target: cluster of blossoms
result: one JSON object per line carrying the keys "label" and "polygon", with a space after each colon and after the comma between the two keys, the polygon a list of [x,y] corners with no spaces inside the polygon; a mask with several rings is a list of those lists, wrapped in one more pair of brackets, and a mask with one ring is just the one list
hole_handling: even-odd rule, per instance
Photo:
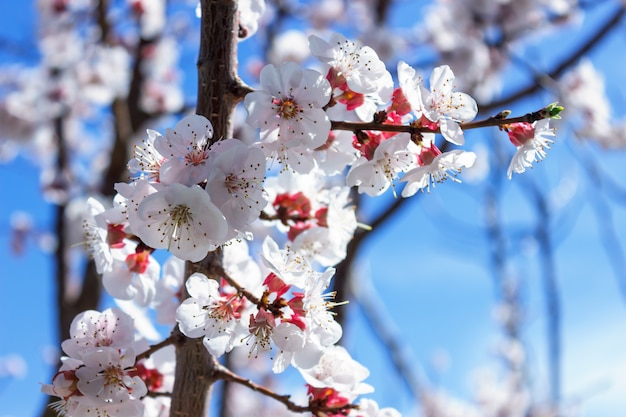
{"label": "cluster of blossoms", "polygon": [[175,315],[182,333],[190,337],[203,337],[204,343],[209,352],[218,357],[236,346],[248,345],[250,357],[270,351],[273,344],[280,350],[274,357],[273,371],[282,372],[291,364],[301,369],[308,369],[316,364],[327,347],[334,345],[341,338],[341,327],[327,309],[335,305],[331,300],[334,294],[324,293],[334,273],[334,268],[328,268],[323,272],[316,272],[304,262],[306,258],[295,259],[268,237],[263,243],[262,262],[268,272],[264,274],[253,265],[242,269],[238,267],[232,279],[248,291],[248,298],[243,298],[238,294],[242,291],[224,282],[220,283],[200,273],[193,274],[187,280],[185,285],[190,297],[183,301]]}
{"label": "cluster of blossoms", "polygon": [[[314,36],[309,39],[311,53],[320,60],[324,73],[292,63],[266,66],[260,73],[260,88],[244,97],[248,125],[260,129],[260,139],[250,145],[233,138],[214,137],[213,125],[202,115],[187,116],[162,134],[150,129],[128,165],[133,177],[131,183],[117,183],[113,206],[107,209],[95,199],[89,199],[89,214],[84,221],[88,245],[108,294],[119,300],[132,300],[142,308],[156,308],[164,322],[175,321],[185,336],[202,339],[207,350],[216,358],[236,348],[248,349],[250,358],[271,352],[273,372],[283,372],[290,364],[299,370],[308,384],[309,403],[313,408],[326,410],[326,415],[395,416],[395,412],[363,399],[358,410],[352,406],[358,395],[370,392],[370,387],[362,383],[368,372],[337,345],[343,331],[329,310],[338,304],[328,290],[336,265],[346,257],[346,248],[358,225],[349,197],[350,187],[374,197],[403,182],[402,197],[408,197],[450,177],[454,182],[461,169],[472,166],[477,155],[461,149],[442,151],[434,141],[438,133],[451,145],[464,146],[463,124],[472,121],[478,112],[476,102],[467,94],[455,91],[455,76],[448,66],[437,67],[426,85],[412,67],[402,61],[398,65],[396,89],[391,75],[374,50],[334,34],[328,42]],[[146,385],[139,376],[133,349],[132,325],[121,312],[85,313],[75,319],[71,341],[62,344],[69,357],[53,382],[43,390],[62,399],[60,407],[66,415],[88,415],[93,409],[102,415],[140,415]],[[544,156],[553,132],[546,120],[503,125],[517,149],[509,171],[522,172]],[[182,261],[199,262],[218,247],[224,251],[223,270],[208,276],[200,272],[184,277]],[[163,248],[174,255],[162,271],[152,252]],[[265,235],[257,258],[251,256],[247,242]],[[273,239],[272,232],[283,232],[284,239]],[[83,339],[102,333],[102,340]],[[141,372],[143,377],[151,381],[151,373]],[[349,120],[340,126],[334,119]]]}
{"label": "cluster of blossoms", "polygon": [[62,358],[62,365],[50,384],[42,387],[44,393],[61,399],[52,405],[61,416],[143,416],[144,407],[141,398],[147,394],[148,389],[157,390],[163,386],[163,375],[160,370],[147,367],[144,362],[136,362],[133,318],[118,309],[114,308],[103,312],[87,311],[77,315],[70,326],[70,338],[62,343],[63,351],[68,355]]}

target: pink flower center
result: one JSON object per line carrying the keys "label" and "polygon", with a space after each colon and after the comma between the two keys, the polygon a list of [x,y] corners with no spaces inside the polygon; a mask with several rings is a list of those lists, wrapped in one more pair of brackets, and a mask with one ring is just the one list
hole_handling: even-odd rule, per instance
{"label": "pink flower center", "polygon": [[107,235],[106,240],[108,244],[111,248],[121,248],[125,246],[124,239],[126,235],[123,224],[107,224]]}
{"label": "pink flower center", "polygon": [[429,147],[422,147],[420,153],[417,157],[417,162],[419,166],[426,166],[432,164],[435,158],[442,153],[434,144],[433,144]]}
{"label": "pink flower center", "polygon": [[248,179],[240,177],[230,172],[226,177],[224,181],[224,184],[229,194],[234,196],[238,196],[247,197],[248,195],[247,190],[253,187]]}
{"label": "pink flower center", "polygon": [[194,150],[185,155],[185,162],[191,165],[196,166],[204,164],[209,158],[208,150],[200,149],[194,149]]}
{"label": "pink flower center", "polygon": [[275,319],[272,313],[262,308],[257,311],[256,316],[252,314],[250,316],[249,333],[255,339],[251,349],[250,354],[256,349],[266,350],[270,348],[270,339],[275,327]]}
{"label": "pink flower center", "polygon": [[243,308],[243,302],[236,294],[232,294],[225,299],[220,300],[217,304],[211,311],[209,315],[212,318],[222,321],[227,322],[233,319],[239,319],[241,316],[241,311]]}
{"label": "pink flower center", "polygon": [[141,251],[136,253],[128,255],[126,259],[126,263],[129,270],[132,272],[140,274],[144,273],[147,269],[149,262],[149,255],[150,255],[149,251]]}
{"label": "pink flower center", "polygon": [[284,225],[289,225],[290,221],[305,221],[310,218],[311,204],[310,200],[301,192],[293,194],[285,193],[277,195],[273,203],[275,209],[278,217]]}
{"label": "pink flower center", "polygon": [[346,105],[346,109],[349,111],[353,110],[363,104],[365,100],[364,101],[365,96],[363,94],[354,92],[348,89],[346,89],[342,94],[336,97],[337,102],[341,103]]}
{"label": "pink flower center", "polygon": [[105,386],[118,386],[123,388],[128,389],[123,381],[124,376],[124,372],[120,365],[113,365],[104,369],[101,374],[103,375],[105,382]]}

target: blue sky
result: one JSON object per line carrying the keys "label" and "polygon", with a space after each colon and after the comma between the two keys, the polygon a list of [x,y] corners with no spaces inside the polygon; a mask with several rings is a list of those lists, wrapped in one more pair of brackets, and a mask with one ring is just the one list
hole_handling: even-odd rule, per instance
{"label": "blue sky", "polygon": [[[369,278],[381,301],[377,313],[394,321],[393,327],[405,345],[416,372],[423,368],[435,384],[467,400],[471,399],[474,373],[481,367],[495,367],[498,361],[492,353],[501,331],[493,318],[495,288],[488,264],[489,254],[483,229],[483,189],[468,183],[456,184],[449,182],[407,204],[398,220],[389,225],[366,244],[358,262],[362,279]],[[580,208],[572,218],[559,218],[546,226],[556,231],[556,269],[562,297],[563,347],[563,398],[567,401],[585,400],[581,406],[585,417],[618,417],[626,406],[626,341],[626,304],[620,296],[614,273],[599,238],[598,217],[589,201],[599,198],[594,186],[572,162],[572,146],[558,139],[545,162],[525,175],[503,183],[502,211],[507,222],[522,227],[534,226],[540,220],[533,215],[525,182],[559,186],[564,193],[573,178],[581,179],[573,201]],[[0,189],[5,197],[0,205],[0,318],[0,362],[14,353],[25,357],[28,372],[20,379],[3,378],[0,365],[0,417],[25,417],[37,415],[45,399],[39,392],[39,382],[48,382],[53,371],[45,362],[46,352],[54,348],[50,257],[31,246],[26,254],[18,258],[9,255],[9,217],[16,209],[32,213],[37,226],[49,229],[53,211],[40,197],[37,168],[24,157],[0,166]],[[529,347],[529,366],[537,378],[539,392],[545,379],[545,319],[536,243],[528,239],[519,243],[520,253],[513,263],[515,273],[524,277],[523,291],[527,315],[522,335]],[[343,341],[356,359],[367,365],[373,373],[368,381],[378,389],[374,396],[382,405],[393,405],[405,413],[411,410],[409,397],[398,379],[389,376],[389,359],[363,321],[358,310],[353,308],[352,323]],[[35,26],[31,2],[0,2],[0,38],[29,42]],[[615,51],[625,51],[623,28],[592,54],[611,82],[624,74],[624,57],[616,58]],[[594,149],[592,154],[618,182],[624,174],[624,152],[609,154]],[[623,240],[626,223],[623,205],[609,202],[614,217],[616,234]],[[624,114],[624,85],[622,77],[612,92],[616,114]],[[449,365],[439,373],[432,371],[431,359],[443,354],[448,358]],[[0,53],[1,63],[11,62],[16,56]],[[496,132],[470,137],[478,143]],[[521,111],[532,110],[544,103],[534,101]],[[557,49],[565,50],[568,43],[561,40]]]}

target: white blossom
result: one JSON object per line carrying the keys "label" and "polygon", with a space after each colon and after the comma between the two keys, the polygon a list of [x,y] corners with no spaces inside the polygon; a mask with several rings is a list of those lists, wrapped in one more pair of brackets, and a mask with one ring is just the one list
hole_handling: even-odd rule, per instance
{"label": "white blossom", "polygon": [[283,147],[292,148],[302,145],[311,150],[323,145],[327,140],[330,129],[330,121],[322,107],[327,104],[330,98],[330,86],[327,80],[317,71],[305,69],[294,63],[287,62],[279,66],[268,65],[263,68],[260,75],[261,89],[246,95],[244,103],[248,113],[246,121],[250,125],[261,129],[261,141],[265,143],[279,142]]}
{"label": "white blossom", "polygon": [[167,129],[164,136],[159,135],[155,136],[154,145],[155,149],[166,158],[160,169],[160,181],[166,185],[177,183],[189,186],[203,182],[208,176],[211,168],[208,164],[210,141],[213,136],[213,128],[209,120],[199,115],[191,115],[180,120],[173,129]]}
{"label": "white blossom", "polygon": [[455,87],[455,77],[449,66],[444,65],[434,69],[430,78],[430,92],[422,86],[423,113],[426,118],[433,122],[438,122],[441,132],[445,139],[457,145],[464,145],[464,136],[462,130],[459,125],[459,122],[465,122],[473,120],[478,111],[477,105],[475,100],[467,94],[454,91]]}
{"label": "white blossom", "polygon": [[528,168],[532,167],[533,162],[538,162],[544,159],[547,154],[545,149],[550,149],[550,145],[554,141],[550,138],[555,136],[555,130],[549,126],[549,119],[544,119],[534,123],[533,125],[519,134],[509,132],[510,139],[517,145],[517,150],[511,160],[507,173],[508,178],[511,179],[513,172],[518,173],[523,173]]}
{"label": "white blossom", "polygon": [[343,395],[351,399],[355,398],[359,395],[369,393],[373,391],[372,387],[362,381],[369,376],[369,371],[362,365],[353,359],[345,348],[335,345],[327,348],[317,364],[309,369],[298,369],[307,383],[314,387],[319,388],[329,387],[335,389]]}
{"label": "white blossom", "polygon": [[209,251],[224,243],[228,225],[222,213],[211,201],[210,197],[203,189],[196,185],[189,187],[175,183],[144,198],[138,206],[137,223],[133,225],[133,230],[146,244],[155,249],[167,249],[179,258],[196,262],[204,258]]}
{"label": "white blossom", "polygon": [[112,308],[101,312],[90,310],[81,313],[74,318],[70,326],[70,338],[62,342],[62,347],[64,352],[71,357],[82,360],[82,357],[87,353],[97,348],[106,346],[121,349],[130,347],[134,339],[134,332],[133,319],[128,315],[117,308]]}
{"label": "white blossom", "polygon": [[226,219],[229,227],[232,231],[227,234],[228,238],[236,237],[237,232],[247,232],[251,223],[258,218],[259,214],[267,203],[263,186],[263,181],[265,177],[265,155],[260,149],[246,145],[236,139],[227,139],[218,142],[211,147],[211,171],[205,189],[211,197],[212,202],[219,208]]}
{"label": "white blossom", "polygon": [[[339,33],[333,33],[328,42],[314,35],[309,36],[309,46],[313,55],[314,55],[329,67],[333,69],[336,75],[346,83],[351,91],[363,94],[379,92],[381,85],[392,89],[391,77],[383,62],[372,48],[354,42]],[[391,89],[386,95],[390,97]]]}
{"label": "white blossom", "polygon": [[442,153],[436,146],[431,137],[423,141],[417,164],[418,166],[406,172],[400,181],[407,182],[402,192],[402,197],[409,197],[415,194],[419,190],[426,188],[430,192],[430,185],[451,178],[453,181],[460,182],[456,177],[462,168],[472,167],[476,157],[475,153],[457,149]]}
{"label": "white blossom", "polygon": [[86,353],[83,357],[83,366],[75,370],[78,378],[78,389],[96,405],[120,404],[126,402],[137,401],[148,392],[146,386],[141,378],[130,374],[135,364],[135,356],[132,349],[122,350],[109,347],[103,347]]}
{"label": "white blossom", "polygon": [[420,149],[410,139],[408,135],[401,134],[383,141],[375,150],[372,160],[368,160],[362,156],[351,168],[346,178],[346,182],[348,186],[358,186],[359,192],[374,196],[384,193],[401,172],[405,172],[416,166],[416,156]]}

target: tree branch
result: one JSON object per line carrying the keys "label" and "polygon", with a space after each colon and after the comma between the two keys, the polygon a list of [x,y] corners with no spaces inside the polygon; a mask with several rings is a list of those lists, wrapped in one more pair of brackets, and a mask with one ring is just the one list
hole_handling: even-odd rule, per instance
{"label": "tree branch", "polygon": [[[433,130],[426,127],[417,127],[413,125],[395,125],[372,122],[357,122],[331,121],[331,130],[345,130],[354,132],[363,131],[382,131],[389,132],[408,133],[413,135],[421,133],[441,133],[440,129]],[[515,123],[530,123],[547,118],[549,117],[544,109],[540,109],[539,111],[528,113],[522,116],[514,117],[511,118],[500,115],[493,116],[482,120],[462,123],[459,123],[460,129],[467,130],[495,126],[503,126]]]}
{"label": "tree branch", "polygon": [[[218,364],[217,359],[211,355],[203,345],[203,338],[186,338],[177,326],[174,330],[172,337],[177,341],[176,348],[176,364],[174,385],[172,391],[172,400],[170,408],[170,415],[178,417],[205,417],[210,390],[217,379],[215,371]],[[204,272],[210,270],[213,264],[221,263],[222,251],[215,251],[208,254],[205,259],[197,263],[186,262],[185,269],[185,276],[188,277],[196,272]],[[184,284],[181,288],[183,292],[181,299],[185,299],[189,297]]]}
{"label": "tree branch", "polygon": [[237,290],[237,292],[239,295],[244,297],[254,304],[260,307],[267,307],[267,305],[260,299],[247,290],[231,277],[228,274],[223,267],[219,265],[215,265],[211,271],[208,271],[211,277],[218,278],[222,278],[230,285]]}
{"label": "tree branch", "polygon": [[149,358],[152,354],[161,349],[167,346],[177,343],[177,339],[173,333],[168,337],[160,342],[150,346],[147,350],[141,353],[136,356],[136,362],[139,362],[140,360]]}
{"label": "tree branch", "polygon": [[303,413],[306,412],[310,412],[316,415],[329,415],[326,413],[335,413],[340,414],[341,410],[352,409],[358,408],[358,406],[351,404],[346,406],[334,407],[310,405],[306,406],[297,405],[290,400],[291,395],[280,395],[271,390],[252,381],[238,375],[221,365],[218,365],[216,371],[217,378],[242,385],[254,391],[266,396],[274,399],[285,405],[290,411]]}
{"label": "tree branch", "polygon": [[[237,37],[238,33],[237,4],[236,0],[201,0],[200,44],[197,64],[198,84],[196,113],[209,119],[214,129],[214,140],[232,136],[232,117],[235,106],[243,97],[241,91],[242,85],[237,74]],[[175,378],[169,415],[179,417],[205,417],[210,390],[218,378],[217,371],[219,364],[203,345],[202,338],[193,339],[185,338],[176,326],[174,333],[175,337],[181,337],[181,343],[177,345]],[[215,268],[222,268],[222,253],[220,249],[208,254],[204,260],[198,263],[186,262],[185,278],[198,271],[207,275]],[[189,296],[183,286],[183,300]]]}

